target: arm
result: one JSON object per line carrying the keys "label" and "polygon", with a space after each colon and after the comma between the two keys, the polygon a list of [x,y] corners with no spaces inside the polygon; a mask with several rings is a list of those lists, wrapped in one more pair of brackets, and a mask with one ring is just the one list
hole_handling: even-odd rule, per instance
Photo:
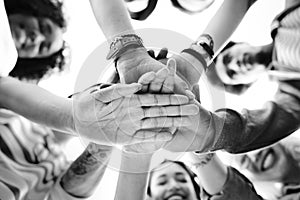
{"label": "arm", "polygon": [[146,193],[148,173],[150,166],[151,159],[152,155],[148,154],[139,155],[134,153],[131,154],[123,152],[122,157],[120,172],[115,196],[115,200],[142,200],[146,199]]}
{"label": "arm", "polygon": [[257,200],[262,199],[256,192],[251,182],[245,177],[236,170],[223,164],[216,154],[208,154],[198,155],[192,154],[193,163],[196,169],[200,184],[202,187],[201,198],[206,199],[218,200],[237,199]]}
{"label": "arm", "polygon": [[[117,67],[119,74],[121,83],[130,83],[137,82],[140,77],[144,74],[152,71],[156,72],[165,67],[163,64],[150,57],[142,43],[141,39],[136,35],[131,24],[129,15],[126,8],[123,0],[113,0],[109,1],[103,0],[90,0],[93,11],[97,21],[108,41],[113,46],[110,46],[110,53],[115,52],[111,58],[117,61]],[[186,94],[185,90],[188,89],[182,80],[178,79],[174,84],[178,86],[173,90],[179,94]],[[149,86],[154,85],[161,84],[160,80],[154,80]],[[160,88],[153,86],[153,92],[160,92]],[[164,93],[163,89],[161,93]]]}
{"label": "arm", "polygon": [[[251,6],[256,0],[242,0],[238,1],[234,0],[224,0],[224,2],[223,3],[219,9],[210,21],[205,29],[204,29],[203,33],[210,34],[214,41],[214,52],[221,50],[221,48],[230,37],[232,34],[236,29],[242,20],[248,10]],[[200,35],[198,39],[200,39]]]}
{"label": "arm", "polygon": [[130,17],[123,1],[124,0],[109,0],[111,1],[103,0],[90,0],[90,3],[97,21],[109,43],[113,40],[116,36],[124,34],[134,34],[135,32],[132,26],[130,21]]}
{"label": "arm", "polygon": [[72,101],[68,99],[57,96],[35,85],[21,82],[14,78],[8,77],[2,77],[0,80],[0,107],[8,109],[13,111],[35,122],[43,124],[55,129],[71,133],[75,132],[73,121],[72,108]]}
{"label": "arm", "polygon": [[256,110],[250,110],[244,109],[242,113],[238,113],[230,109],[226,110],[223,109],[216,112],[227,119],[224,121],[226,122],[222,132],[215,146],[215,149],[224,149],[229,152],[236,153],[246,152],[273,144],[274,143],[291,134],[299,128],[300,114],[300,100],[299,102],[300,93],[299,89],[291,84],[280,82],[279,89],[276,94],[274,102],[267,102],[264,107],[264,108]]}
{"label": "arm", "polygon": [[63,189],[69,194],[76,197],[83,197],[85,198],[91,196],[101,180],[105,171],[111,155],[112,151],[112,147],[108,146],[99,145],[92,143],[90,143],[82,154],[73,162],[69,168],[65,173],[61,179],[60,184]]}

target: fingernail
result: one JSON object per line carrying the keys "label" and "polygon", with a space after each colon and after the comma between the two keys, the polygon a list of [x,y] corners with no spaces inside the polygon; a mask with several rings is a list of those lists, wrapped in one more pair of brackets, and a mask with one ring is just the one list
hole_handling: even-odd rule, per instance
{"label": "fingernail", "polygon": [[195,95],[189,90],[185,90],[185,92],[188,98],[191,100],[195,99]]}

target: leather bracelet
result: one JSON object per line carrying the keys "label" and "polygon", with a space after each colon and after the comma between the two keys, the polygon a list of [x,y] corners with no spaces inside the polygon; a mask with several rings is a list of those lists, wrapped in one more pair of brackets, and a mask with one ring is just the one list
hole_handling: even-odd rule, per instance
{"label": "leather bracelet", "polygon": [[205,42],[212,50],[214,46],[214,42],[212,38],[209,34],[204,34],[200,35],[200,36],[198,40],[200,42]]}
{"label": "leather bracelet", "polygon": [[211,57],[209,58],[213,58],[214,54],[213,47],[214,49],[214,42],[212,38],[209,34],[203,34],[199,37],[198,41],[197,41],[192,44],[195,44],[202,47],[208,54]]}
{"label": "leather bracelet", "polygon": [[181,51],[181,53],[185,53],[189,54],[198,60],[204,67],[204,68],[206,72],[207,66],[207,64],[205,60],[202,55],[195,50],[190,48],[186,49],[185,49]]}
{"label": "leather bracelet", "polygon": [[203,49],[207,52],[211,59],[212,57],[213,59],[214,54],[213,50],[209,47],[207,43],[201,42],[197,44],[201,46],[202,46]]}
{"label": "leather bracelet", "polygon": [[108,60],[112,59],[116,60],[117,59],[125,52],[129,49],[144,47],[142,39],[138,36],[134,34],[125,34],[127,35],[122,35],[115,38],[110,45],[110,50],[106,58]]}

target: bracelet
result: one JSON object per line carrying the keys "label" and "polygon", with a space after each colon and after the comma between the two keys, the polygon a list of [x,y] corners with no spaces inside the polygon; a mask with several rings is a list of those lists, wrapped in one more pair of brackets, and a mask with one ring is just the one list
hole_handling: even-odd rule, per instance
{"label": "bracelet", "polygon": [[191,55],[199,61],[204,67],[204,68],[206,72],[207,66],[207,64],[205,60],[202,55],[195,50],[190,48],[186,49],[185,49],[180,52],[182,53],[186,53]]}
{"label": "bracelet", "polygon": [[213,58],[214,54],[213,48],[214,46],[214,42],[212,38],[209,34],[203,34],[199,37],[198,41],[197,41],[192,44],[195,44],[202,47],[208,54],[211,57],[209,58]]}
{"label": "bracelet", "polygon": [[123,35],[116,37],[115,38],[110,45],[110,50],[106,58],[108,60],[112,59],[116,60],[118,58],[125,52],[129,49],[143,47],[143,42],[141,38],[135,34],[125,34],[127,35]]}
{"label": "bracelet", "polygon": [[200,154],[196,152],[194,152],[195,155],[200,156],[202,157],[201,161],[197,162],[199,163],[194,164],[193,163],[194,167],[197,167],[195,168],[203,166],[205,165],[211,161],[215,154],[216,153],[201,154]]}
{"label": "bracelet", "polygon": [[214,42],[212,38],[209,34],[202,34],[201,36],[200,34],[200,39],[197,41],[203,42],[207,44],[208,44],[208,45],[212,50],[214,46]]}

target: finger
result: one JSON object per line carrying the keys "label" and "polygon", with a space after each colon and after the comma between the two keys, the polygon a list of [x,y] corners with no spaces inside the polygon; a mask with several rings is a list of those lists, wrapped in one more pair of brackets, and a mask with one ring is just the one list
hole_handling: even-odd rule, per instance
{"label": "finger", "polygon": [[142,85],[138,83],[134,83],[130,84],[116,84],[112,86],[102,89],[97,92],[93,93],[94,97],[98,100],[106,103],[119,98],[127,96],[132,95],[138,91],[142,88]]}
{"label": "finger", "polygon": [[164,93],[172,93],[174,92],[175,82],[176,67],[176,63],[175,59],[169,59],[167,63],[167,67],[169,71],[168,77],[166,79],[163,84],[163,86],[161,92]]}
{"label": "finger", "polygon": [[155,58],[155,54],[154,50],[151,49],[147,51],[150,57],[152,57],[153,59],[157,59]]}
{"label": "finger", "polygon": [[172,134],[168,132],[156,132],[148,130],[138,130],[135,134],[133,138],[132,139],[131,143],[135,143],[148,142],[155,142],[166,141],[170,141],[172,138]]}
{"label": "finger", "polygon": [[141,91],[145,93],[146,92],[148,92],[148,88],[150,83],[153,82],[156,76],[156,73],[154,72],[149,72],[144,74],[139,78],[138,83],[142,84],[142,88]]}
{"label": "finger", "polygon": [[189,100],[186,96],[182,95],[178,95],[176,94],[172,95],[166,94],[136,94],[131,97],[129,102],[131,106],[137,106],[135,105],[144,106],[155,106],[174,105],[179,105],[186,104],[190,101]]}
{"label": "finger", "polygon": [[174,116],[185,116],[196,115],[199,111],[199,107],[194,104],[188,104],[190,105],[172,106],[160,107],[156,107],[144,108],[144,114],[146,118],[155,117]]}
{"label": "finger", "polygon": [[156,55],[156,60],[164,59],[167,58],[168,50],[167,48],[162,48],[159,52],[157,56]]}
{"label": "finger", "polygon": [[201,103],[200,98],[200,91],[199,84],[197,84],[192,87],[192,91],[195,96],[195,99],[199,102]]}
{"label": "finger", "polygon": [[167,68],[165,67],[161,69],[156,73],[156,75],[155,79],[151,82],[149,88],[149,92],[156,93],[161,91],[164,80],[165,81],[167,77],[169,72]]}
{"label": "finger", "polygon": [[165,117],[147,118],[142,120],[141,123],[141,129],[147,129],[160,128],[179,127],[185,127],[193,125],[189,117],[182,116],[180,117]]}

